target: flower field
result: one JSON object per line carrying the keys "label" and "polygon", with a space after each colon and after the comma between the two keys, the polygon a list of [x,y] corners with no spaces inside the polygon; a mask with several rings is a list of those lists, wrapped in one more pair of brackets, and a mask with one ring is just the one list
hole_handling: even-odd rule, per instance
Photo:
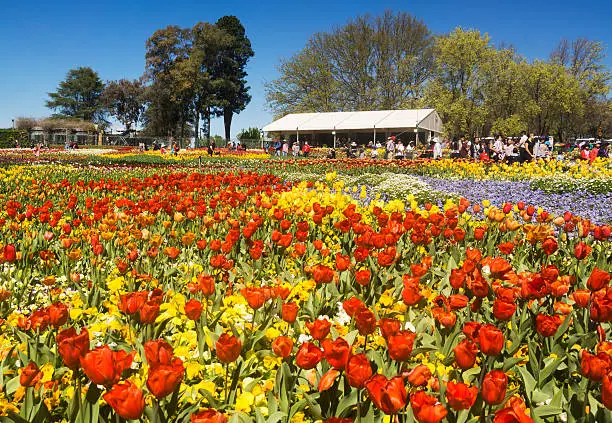
{"label": "flower field", "polygon": [[[194,152],[176,158],[115,152],[94,157],[48,156],[37,163],[0,167],[0,422],[104,422],[327,423],[601,422],[612,421],[612,259],[610,201],[611,162],[501,166],[466,162],[437,161],[275,160],[257,152],[207,159]],[[586,193],[604,205],[573,204]],[[552,180],[563,189],[548,188]]]}

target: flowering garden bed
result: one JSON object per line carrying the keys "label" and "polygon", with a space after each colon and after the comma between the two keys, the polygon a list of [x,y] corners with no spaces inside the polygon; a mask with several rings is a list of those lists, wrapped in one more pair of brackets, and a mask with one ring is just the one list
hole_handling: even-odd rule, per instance
{"label": "flowering garden bed", "polygon": [[[401,179],[416,191],[412,197],[393,180],[393,173],[435,174],[448,177],[469,165],[477,175],[482,169],[471,164],[370,162],[287,161],[229,157],[206,159],[201,168],[196,155],[170,161],[172,167],[147,167],[121,157],[91,158],[88,163],[18,166],[0,168],[0,267],[0,414],[2,421],[111,421],[272,423],[330,421],[507,422],[610,421],[612,404],[612,310],[610,221],[591,221],[576,213],[539,207],[525,198],[500,196],[499,202],[441,197],[439,205],[419,196],[428,186],[414,177]],[[603,162],[583,171],[607,177],[610,163]],[[512,169],[486,169],[482,175],[521,175]],[[549,173],[568,174],[575,170],[560,169]]]}

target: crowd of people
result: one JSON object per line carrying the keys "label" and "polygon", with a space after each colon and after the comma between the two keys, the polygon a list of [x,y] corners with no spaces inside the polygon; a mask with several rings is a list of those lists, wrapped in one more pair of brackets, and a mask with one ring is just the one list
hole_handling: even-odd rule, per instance
{"label": "crowd of people", "polygon": [[[339,141],[340,149],[344,150],[347,158],[396,159],[413,159],[419,157],[470,159],[480,161],[493,161],[511,163],[523,163],[536,160],[563,159],[564,155],[561,148],[555,149],[553,137],[539,136],[523,131],[520,137],[505,137],[499,134],[494,137],[468,139],[462,136],[453,140],[442,140],[436,137],[432,138],[424,149],[413,141],[405,142],[393,136],[388,137],[385,143],[370,141],[366,144],[359,145],[355,142],[347,142]],[[306,142],[300,146],[301,143],[278,139],[269,144],[269,153],[280,157],[293,156],[308,156],[312,147]],[[573,155],[585,160],[593,161],[598,157],[605,158],[609,157],[607,144],[597,141],[590,145],[586,143],[576,145],[567,151],[576,150]],[[336,158],[336,151],[333,147],[327,151],[326,157],[330,159]]]}

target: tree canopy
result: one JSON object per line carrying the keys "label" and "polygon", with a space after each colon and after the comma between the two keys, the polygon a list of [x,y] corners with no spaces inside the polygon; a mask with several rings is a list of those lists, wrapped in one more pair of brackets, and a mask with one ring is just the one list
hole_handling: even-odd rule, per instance
{"label": "tree canopy", "polygon": [[72,117],[94,122],[99,122],[103,121],[104,109],[100,99],[105,86],[97,73],[89,67],[80,67],[78,68],[69,70],[65,79],[60,82],[56,92],[49,93],[49,99],[46,103],[46,106],[57,111],[57,116],[62,117]]}
{"label": "tree canopy", "polygon": [[111,116],[123,123],[127,131],[137,124],[144,110],[143,98],[144,90],[142,84],[139,80],[134,80],[120,79],[122,80],[108,82],[105,89],[102,94],[102,102]]}
{"label": "tree canopy", "polygon": [[358,17],[329,33],[319,33],[314,35],[303,49],[288,60],[281,61],[279,68],[279,78],[266,84],[266,95],[269,108],[278,116],[291,112],[390,109],[411,105],[422,96],[424,85],[430,75],[432,64],[432,49],[434,39],[429,29],[422,21],[407,13],[394,14],[388,10],[383,15],[375,17],[368,15]]}
{"label": "tree canopy", "polygon": [[247,105],[251,98],[248,92],[249,88],[246,84],[246,65],[253,52],[244,28],[235,16],[224,16],[215,23],[199,22],[191,28],[180,28],[173,25],[157,31],[147,40],[146,65],[146,78],[150,85],[146,95],[148,106],[145,116],[146,126],[155,128],[163,133],[171,132],[178,126],[183,128],[190,124],[199,136],[201,119],[205,121],[204,134],[210,136],[210,120],[212,116],[224,116],[227,138],[229,138],[230,127],[233,114],[238,113]]}
{"label": "tree canopy", "polygon": [[498,134],[517,135],[523,130],[552,135],[562,139],[584,135],[595,136],[600,124],[608,134],[612,129],[612,110],[609,98],[611,75],[604,63],[605,51],[601,42],[580,38],[573,41],[563,40],[552,52],[549,59],[529,61],[512,47],[493,44],[489,36],[473,29],[456,28],[448,34],[432,35],[425,23],[410,14],[386,12],[378,17],[360,16],[329,32],[315,34],[294,57],[280,61],[278,78],[266,84],[266,105],[278,118],[288,113],[347,111],[425,107],[435,108],[441,115],[448,136]]}

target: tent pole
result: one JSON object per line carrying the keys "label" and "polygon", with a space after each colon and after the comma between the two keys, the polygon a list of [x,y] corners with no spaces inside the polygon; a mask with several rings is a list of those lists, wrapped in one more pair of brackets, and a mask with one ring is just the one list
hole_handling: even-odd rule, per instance
{"label": "tent pole", "polygon": [[333,148],[336,149],[336,132],[335,127],[334,125],[333,135],[334,139],[333,137]]}
{"label": "tent pole", "polygon": [[374,124],[374,141],[373,139],[374,146],[375,148],[376,142],[376,127]]}

